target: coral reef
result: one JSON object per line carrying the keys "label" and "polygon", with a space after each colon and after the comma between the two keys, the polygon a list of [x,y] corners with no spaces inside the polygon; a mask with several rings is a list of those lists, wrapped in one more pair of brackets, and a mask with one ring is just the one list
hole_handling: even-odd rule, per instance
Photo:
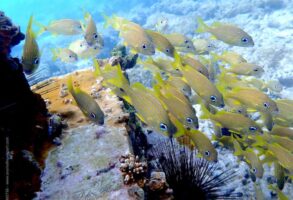
{"label": "coral reef", "polygon": [[120,170],[122,173],[124,184],[129,185],[127,184],[137,183],[139,187],[144,187],[145,183],[146,183],[147,163],[148,162],[142,161],[144,162],[140,162],[138,156],[135,157],[135,156],[131,154],[126,154],[128,155],[122,155],[119,160],[120,164]]}
{"label": "coral reef", "polygon": [[0,57],[0,81],[2,94],[0,101],[0,123],[1,149],[1,163],[7,163],[3,166],[9,167],[9,171],[1,173],[9,178],[8,187],[6,190],[10,197],[21,199],[30,199],[34,196],[34,192],[38,191],[40,187],[40,181],[41,167],[43,167],[43,159],[42,155],[45,144],[49,141],[47,117],[47,111],[45,103],[41,96],[32,92],[26,79],[23,73],[22,66],[17,58],[11,58],[9,54],[11,47],[18,44],[24,37],[19,28],[12,24],[11,20],[6,17],[3,12],[0,12],[0,44],[1,48]]}
{"label": "coral reef", "polygon": [[46,164],[41,178],[42,182],[41,189],[36,199],[116,199],[132,199],[128,192],[128,188],[125,188],[123,180],[121,176],[119,159],[121,155],[127,154],[131,151],[127,137],[128,133],[125,127],[130,115],[122,111],[122,103],[116,97],[111,94],[109,89],[103,88],[100,81],[96,79],[92,70],[80,70],[71,74],[75,86],[79,86],[84,91],[92,95],[102,108],[105,114],[105,123],[102,127],[94,124],[87,118],[83,114],[78,107],[74,105],[72,96],[69,94],[65,96],[59,95],[61,91],[66,91],[66,84],[68,76],[55,77],[32,87],[36,92],[41,94],[43,98],[51,102],[47,107],[50,113],[53,113],[51,120],[60,125],[60,121],[62,125],[66,122],[67,128],[59,138],[58,142],[58,146],[50,150],[46,159]]}
{"label": "coral reef", "polygon": [[127,54],[126,49],[126,47],[122,45],[114,47],[112,51],[111,52],[112,57],[109,60],[109,62],[112,66],[118,63],[119,63],[122,69],[124,70],[129,69],[135,66],[137,58],[138,58],[138,54]]}

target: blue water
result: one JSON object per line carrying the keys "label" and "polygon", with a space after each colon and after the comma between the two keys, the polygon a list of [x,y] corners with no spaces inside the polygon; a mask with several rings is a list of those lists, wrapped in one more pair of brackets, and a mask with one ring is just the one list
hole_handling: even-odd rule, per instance
{"label": "blue water", "polygon": [[105,0],[84,0],[80,1],[74,0],[51,0],[47,1],[31,0],[1,0],[0,9],[4,11],[6,15],[13,19],[13,22],[21,26],[22,30],[25,30],[29,17],[33,14],[38,21],[42,23],[46,24],[52,20],[62,18],[66,18],[81,19],[83,15],[82,9],[88,11],[98,20],[102,19],[99,13],[104,12],[109,14],[112,13],[116,13],[127,12],[131,9],[139,4],[147,5],[153,1],[143,1],[129,0],[125,1],[119,0],[113,0],[109,1]]}
{"label": "blue water", "polygon": [[[97,24],[98,31],[102,34],[105,42],[105,46],[97,58],[106,58],[110,56],[111,49],[121,41],[117,32],[110,28],[106,29],[103,26],[104,20],[101,13],[108,15],[116,14],[134,21],[146,28],[153,29],[155,24],[162,16],[168,18],[169,22],[168,32],[176,32],[184,34],[191,38],[196,37],[202,37],[202,35],[196,35],[195,30],[197,26],[196,17],[201,16],[206,22],[210,24],[215,21],[221,21],[235,24],[249,33],[255,39],[255,46],[249,49],[247,48],[230,47],[218,41],[214,41],[217,50],[234,50],[244,56],[249,56],[251,62],[261,62],[260,65],[267,67],[272,63],[277,68],[292,63],[287,57],[292,51],[292,33],[292,15],[293,5],[291,0],[218,0],[220,1],[210,0],[205,1],[199,0],[184,0],[180,1],[176,0],[146,0],[142,1],[136,0],[85,0],[81,1],[75,0],[9,0],[0,0],[0,10],[4,11],[6,15],[10,17],[14,23],[19,25],[23,33],[25,32],[29,17],[33,15],[35,20],[45,25],[53,20],[65,18],[70,18],[78,20],[83,20],[84,11],[90,12]],[[39,69],[46,68],[51,76],[67,73],[74,70],[89,66],[91,62],[86,60],[73,64],[66,64],[59,61],[53,63],[52,58],[51,49],[60,47],[65,48],[72,42],[83,37],[82,35],[74,36],[53,36],[48,33],[46,33],[37,38],[42,54],[41,61]],[[13,48],[12,55],[21,58],[23,43]],[[33,29],[38,30],[38,26],[35,25]],[[272,60],[263,59],[268,57]]]}
{"label": "blue water", "polygon": [[[122,1],[118,0],[111,0],[111,4],[106,0],[86,0],[82,1],[70,0],[52,0],[48,1],[28,0],[0,0],[0,10],[4,11],[6,16],[10,17],[14,23],[20,26],[23,33],[25,32],[29,17],[33,14],[34,20],[42,24],[47,25],[52,20],[68,18],[78,20],[83,20],[85,11],[90,12],[97,24],[98,30],[103,36],[105,43],[105,47],[98,56],[98,58],[102,58],[109,57],[110,51],[117,43],[118,37],[112,38],[118,34],[114,32],[107,33],[103,28],[103,24],[104,20],[101,14],[111,15],[116,14],[123,16],[136,6],[148,6],[152,1],[139,2],[135,0]],[[75,64],[79,66],[77,67],[73,64],[67,64],[60,62],[52,62],[51,48],[66,48],[72,42],[83,37],[82,35],[74,36],[57,36],[59,37],[52,36],[48,33],[46,33],[37,38],[42,55],[39,69],[45,68],[49,68],[49,74],[52,76],[66,73],[75,70],[75,69],[85,67],[89,65],[87,61],[83,61],[83,63]],[[12,49],[12,55],[14,56],[21,57],[24,41],[20,44]],[[35,25],[34,29],[37,33],[39,27]]]}

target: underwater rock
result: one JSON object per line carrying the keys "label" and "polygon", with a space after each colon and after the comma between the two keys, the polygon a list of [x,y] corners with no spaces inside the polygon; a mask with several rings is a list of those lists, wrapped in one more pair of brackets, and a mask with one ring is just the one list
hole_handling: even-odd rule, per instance
{"label": "underwater rock", "polygon": [[113,66],[119,63],[123,71],[124,70],[129,69],[135,66],[136,65],[136,61],[138,57],[138,54],[127,54],[126,51],[126,47],[122,45],[121,45],[114,47],[112,51],[111,52],[112,57],[109,60],[109,64],[111,64]]}
{"label": "underwater rock", "polygon": [[[67,76],[56,77],[52,79],[48,85],[42,88],[36,89],[36,93],[41,93],[44,98],[48,99],[52,102],[48,107],[49,112],[54,113],[52,121],[63,122],[67,122],[67,128],[59,138],[60,144],[51,149],[46,159],[46,166],[43,172],[41,190],[36,199],[41,199],[49,197],[49,199],[102,199],[117,200],[133,199],[128,194],[127,189],[124,185],[120,170],[119,160],[120,156],[128,152],[131,152],[127,136],[126,124],[128,120],[128,113],[123,112],[119,99],[111,94],[111,91],[102,87],[100,82],[97,82],[95,77],[92,71],[88,69],[75,72],[71,74],[75,85],[80,85],[83,91],[90,93],[99,93],[99,98],[95,99],[106,113],[105,122],[103,126],[96,125],[83,115],[79,107],[72,103],[63,104],[65,99],[72,99],[71,93],[65,98],[59,97],[59,89],[64,83],[66,86]],[[54,87],[59,88],[54,90],[48,90]],[[142,166],[134,168],[137,169]]]}
{"label": "underwater rock", "polygon": [[108,60],[110,61],[108,61],[111,66],[114,66],[120,63],[121,61],[122,63],[122,58],[118,56],[113,56]]}
{"label": "underwater rock", "polygon": [[115,47],[114,47],[111,52],[111,55],[114,56],[121,57],[125,57],[127,55],[126,51],[126,47],[123,45],[119,45]]}
{"label": "underwater rock", "polygon": [[[10,19],[5,16],[0,10],[0,61],[1,65],[0,70],[0,81],[2,94],[0,100],[0,132],[1,142],[14,154],[9,163],[9,196],[15,199],[30,199],[34,197],[34,192],[38,191],[40,187],[40,181],[41,167],[43,167],[43,153],[45,145],[49,140],[47,114],[46,104],[40,95],[32,92],[24,74],[22,66],[17,58],[10,57],[10,48],[17,44],[24,39],[24,35],[20,31],[19,27],[13,25]],[[1,160],[4,163],[5,156],[2,156],[5,152],[5,147],[1,151]]]}
{"label": "underwater rock", "polygon": [[169,186],[167,183],[166,178],[166,176],[164,172],[152,172],[151,175],[149,182],[148,181],[147,186],[149,190],[149,199],[155,199],[166,200],[170,200],[174,199],[173,195],[173,191]]}
{"label": "underwater rock", "polygon": [[0,12],[0,54],[3,55],[9,55],[12,47],[20,43],[25,37],[23,33],[21,33],[20,28],[19,26],[15,26],[7,16],[5,16],[5,13],[1,11]]}
{"label": "underwater rock", "polygon": [[128,193],[130,197],[134,198],[136,200],[144,200],[144,190],[136,184],[134,185],[133,185],[128,189]]}

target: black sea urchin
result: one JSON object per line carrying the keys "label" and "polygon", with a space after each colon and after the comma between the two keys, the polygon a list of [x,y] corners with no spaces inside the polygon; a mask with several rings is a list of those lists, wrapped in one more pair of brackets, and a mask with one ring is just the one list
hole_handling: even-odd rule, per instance
{"label": "black sea urchin", "polygon": [[234,199],[242,196],[242,193],[235,193],[227,192],[227,189],[223,189],[229,181],[230,181],[235,177],[236,173],[231,168],[229,169],[220,170],[216,163],[212,163],[202,158],[196,157],[196,152],[190,150],[185,147],[180,145],[174,141],[162,141],[157,145],[154,146],[150,153],[156,158],[155,167],[165,173],[167,182],[173,190],[173,194],[176,200],[190,200],[197,199],[195,200],[218,199]]}

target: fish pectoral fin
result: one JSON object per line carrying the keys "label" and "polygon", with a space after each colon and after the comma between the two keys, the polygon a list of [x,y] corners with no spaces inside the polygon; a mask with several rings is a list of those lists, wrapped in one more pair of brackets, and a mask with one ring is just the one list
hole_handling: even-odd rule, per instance
{"label": "fish pectoral fin", "polygon": [[138,53],[135,49],[131,48],[130,51],[130,53],[134,54],[138,54]]}
{"label": "fish pectoral fin", "polygon": [[215,36],[211,35],[210,38],[212,40],[217,40],[217,38]]}

